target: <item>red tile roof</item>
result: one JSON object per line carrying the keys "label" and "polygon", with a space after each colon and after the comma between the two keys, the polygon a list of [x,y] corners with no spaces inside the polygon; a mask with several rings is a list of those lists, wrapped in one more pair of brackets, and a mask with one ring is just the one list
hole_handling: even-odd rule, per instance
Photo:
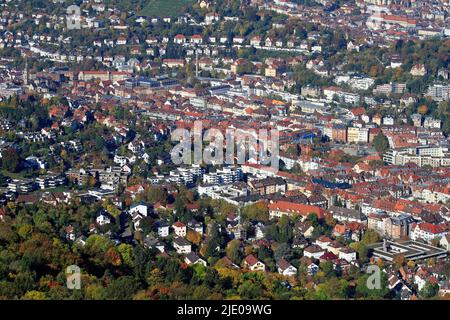
{"label": "red tile roof", "polygon": [[290,214],[299,214],[303,216],[307,216],[311,213],[315,213],[319,218],[323,218],[327,215],[327,211],[320,207],[316,206],[290,202],[288,201],[277,201],[268,205],[269,210],[278,211],[284,212]]}
{"label": "red tile roof", "polygon": [[185,226],[185,224],[179,221],[178,221],[174,223],[173,226],[179,228],[184,228]]}
{"label": "red tile roof", "polygon": [[251,254],[247,256],[244,260],[249,266],[252,266],[259,262],[259,260],[253,255]]}
{"label": "red tile roof", "polygon": [[433,234],[437,234],[445,232],[445,228],[441,225],[437,225],[426,222],[423,222],[417,225],[422,230],[429,233]]}

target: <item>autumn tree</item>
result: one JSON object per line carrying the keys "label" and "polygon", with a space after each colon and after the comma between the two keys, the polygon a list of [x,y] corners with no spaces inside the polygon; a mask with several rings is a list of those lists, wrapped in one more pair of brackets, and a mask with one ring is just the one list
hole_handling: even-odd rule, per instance
{"label": "autumn tree", "polygon": [[402,254],[398,254],[394,256],[393,263],[397,269],[401,268],[402,266],[406,264],[406,259],[404,255]]}
{"label": "autumn tree", "polygon": [[421,105],[420,107],[419,105],[417,112],[422,115],[423,115],[427,114],[428,110],[428,106],[426,105]]}
{"label": "autumn tree", "polygon": [[193,243],[198,246],[199,245],[200,245],[202,238],[201,234],[192,230],[188,230],[186,236],[186,238],[189,242]]}

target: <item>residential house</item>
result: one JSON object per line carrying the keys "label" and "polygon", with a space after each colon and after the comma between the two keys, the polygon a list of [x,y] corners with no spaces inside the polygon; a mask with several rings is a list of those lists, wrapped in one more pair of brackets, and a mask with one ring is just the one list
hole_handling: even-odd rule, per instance
{"label": "residential house", "polygon": [[184,261],[189,265],[201,264],[202,265],[206,267],[207,266],[207,262],[199,257],[196,253],[192,252],[189,252],[185,257]]}
{"label": "residential house", "polygon": [[188,223],[187,227],[191,230],[192,230],[200,234],[203,234],[203,223],[199,222],[194,219],[191,219]]}
{"label": "residential house", "polygon": [[243,264],[245,268],[247,268],[252,271],[265,271],[265,264],[258,260],[254,255],[250,254],[244,259]]}
{"label": "residential house", "polygon": [[187,232],[187,229],[185,224],[180,221],[176,221],[172,226],[176,235],[180,237],[185,237]]}
{"label": "residential house", "polygon": [[165,243],[162,241],[161,240],[150,237],[146,237],[144,240],[144,247],[150,249],[156,249],[160,251],[161,253],[165,252]]}
{"label": "residential house", "polygon": [[139,203],[131,206],[129,212],[131,214],[137,213],[141,214],[141,215],[146,217],[148,214],[148,206],[143,203]]}
{"label": "residential house", "polygon": [[323,249],[327,249],[329,245],[332,241],[333,240],[324,235],[321,235],[317,240],[316,238],[315,244],[322,248]]}
{"label": "residential house", "polygon": [[339,250],[339,258],[347,261],[350,263],[356,260],[357,256],[356,255],[356,251],[348,247],[344,247]]}
{"label": "residential house", "polygon": [[178,236],[173,239],[173,246],[178,254],[187,254],[191,252],[191,243],[184,238]]}
{"label": "residential house", "polygon": [[307,221],[298,221],[294,226],[294,234],[298,234],[303,236],[306,238],[307,238],[311,237],[312,233],[314,230],[313,224]]}
{"label": "residential house", "polygon": [[260,46],[261,42],[261,37],[259,36],[255,36],[251,38],[250,41],[250,45],[253,46]]}
{"label": "residential house", "polygon": [[300,259],[300,263],[306,266],[308,275],[313,276],[319,271],[319,266],[315,263],[313,262],[311,258],[304,256]]}
{"label": "residential house", "polygon": [[264,179],[258,180],[253,180],[248,182],[249,185],[253,191],[254,192],[258,194],[263,195],[272,194],[278,192],[285,192],[287,187],[286,182],[283,178],[275,177],[269,177]]}
{"label": "residential house", "polygon": [[420,239],[426,241],[426,242],[431,243],[432,240],[436,238],[445,238],[445,237],[449,232],[445,226],[443,225],[438,225],[426,222],[422,222],[417,224],[416,224],[411,233],[411,239],[414,240],[418,240]]}
{"label": "residential house", "polygon": [[283,258],[281,258],[277,263],[277,265],[278,273],[284,276],[293,276],[297,275],[297,268],[296,268],[289,263],[288,261]]}
{"label": "residential house", "polygon": [[102,211],[97,215],[96,220],[97,225],[101,226],[106,225],[111,223],[111,217],[106,211]]}
{"label": "residential house", "polygon": [[440,242],[440,245],[446,249],[448,251],[450,251],[450,234],[448,233],[444,236],[443,236]]}
{"label": "residential house", "polygon": [[420,77],[425,76],[427,72],[425,66],[422,64],[416,64],[411,68],[410,73],[411,75]]}
{"label": "residential house", "polygon": [[316,244],[312,244],[304,249],[304,256],[308,257],[309,258],[318,259],[327,251],[323,249],[323,248]]}
{"label": "residential house", "polygon": [[169,234],[170,227],[168,223],[165,222],[160,220],[159,222],[158,220],[157,228],[158,236],[161,237],[167,237]]}
{"label": "residential house", "polygon": [[367,217],[362,213],[358,210],[341,207],[340,207],[333,206],[328,209],[329,211],[333,216],[333,218],[340,222],[350,222],[367,223]]}
{"label": "residential house", "polygon": [[185,44],[186,42],[186,38],[185,36],[181,34],[177,34],[174,38],[174,40],[173,40],[175,44]]}

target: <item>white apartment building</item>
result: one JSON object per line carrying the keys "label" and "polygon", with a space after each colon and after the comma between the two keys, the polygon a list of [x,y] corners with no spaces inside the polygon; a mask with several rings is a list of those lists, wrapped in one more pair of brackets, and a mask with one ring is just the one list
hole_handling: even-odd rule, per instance
{"label": "white apartment building", "polygon": [[446,147],[420,146],[422,147],[409,148],[394,150],[390,150],[384,154],[383,159],[387,163],[395,165],[404,165],[408,163],[414,163],[421,167],[426,165],[430,165],[432,167],[445,167],[450,166],[450,153]]}
{"label": "white apartment building", "polygon": [[434,84],[429,87],[427,92],[425,95],[430,97],[435,101],[442,101],[446,100],[450,98],[450,85]]}
{"label": "white apartment building", "polygon": [[443,237],[448,233],[442,226],[429,223],[425,222],[423,222],[416,225],[411,234],[411,239],[414,240],[418,240],[420,239],[425,241],[429,243],[434,239],[438,237],[442,238]]}
{"label": "white apartment building", "polygon": [[206,174],[203,175],[203,183],[208,184],[230,184],[239,181],[241,181],[243,177],[243,174],[241,169],[237,167],[226,167],[222,169],[219,169],[215,172],[210,173]]}
{"label": "white apartment building", "polygon": [[197,179],[202,178],[202,177],[204,173],[204,169],[199,166],[201,165],[194,164],[190,167],[186,167],[188,168],[182,167],[178,168],[169,172],[169,176],[167,177],[168,181],[173,182],[177,184],[190,184],[194,183]]}

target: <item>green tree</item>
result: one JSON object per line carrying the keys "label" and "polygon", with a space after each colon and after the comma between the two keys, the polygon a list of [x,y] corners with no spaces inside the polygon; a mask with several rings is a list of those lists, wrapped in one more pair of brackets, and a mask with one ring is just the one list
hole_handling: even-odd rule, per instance
{"label": "green tree", "polygon": [[261,285],[258,283],[252,283],[254,282],[248,280],[243,283],[239,286],[238,291],[239,295],[244,299],[258,299],[262,297],[263,291]]}
{"label": "green tree", "polygon": [[439,290],[439,285],[435,283],[430,283],[432,282],[427,281],[420,292],[419,293],[422,298],[426,298],[427,299],[432,298],[436,296]]}
{"label": "green tree", "polygon": [[236,264],[239,266],[242,258],[242,253],[240,249],[240,241],[236,239],[232,239],[227,245],[225,251],[228,258]]}
{"label": "green tree", "polygon": [[366,274],[358,278],[357,282],[356,291],[358,296],[361,297],[371,299],[383,299],[389,292],[387,275],[383,272],[380,272],[380,288],[369,288],[367,287],[369,277],[374,275]]}
{"label": "green tree", "polygon": [[121,256],[125,264],[129,266],[133,266],[133,248],[132,246],[128,244],[122,243],[117,248],[117,250]]}
{"label": "green tree", "polygon": [[3,168],[7,170],[9,172],[18,172],[18,171],[20,167],[20,157],[15,148],[7,148],[2,154],[2,164]]}
{"label": "green tree", "polygon": [[113,281],[106,289],[105,294],[107,299],[116,300],[130,300],[135,292],[140,288],[139,281],[131,276],[123,276]]}
{"label": "green tree", "polygon": [[316,289],[315,298],[323,300],[338,299],[343,299],[348,298],[349,294],[349,283],[344,279],[338,279],[334,277],[325,282],[318,285]]}
{"label": "green tree", "polygon": [[380,132],[374,139],[373,142],[374,147],[378,153],[383,154],[389,149],[389,142],[387,138],[384,134]]}
{"label": "green tree", "polygon": [[370,229],[368,229],[364,234],[362,238],[362,242],[366,245],[369,245],[380,241],[381,239],[380,235],[374,230]]}

